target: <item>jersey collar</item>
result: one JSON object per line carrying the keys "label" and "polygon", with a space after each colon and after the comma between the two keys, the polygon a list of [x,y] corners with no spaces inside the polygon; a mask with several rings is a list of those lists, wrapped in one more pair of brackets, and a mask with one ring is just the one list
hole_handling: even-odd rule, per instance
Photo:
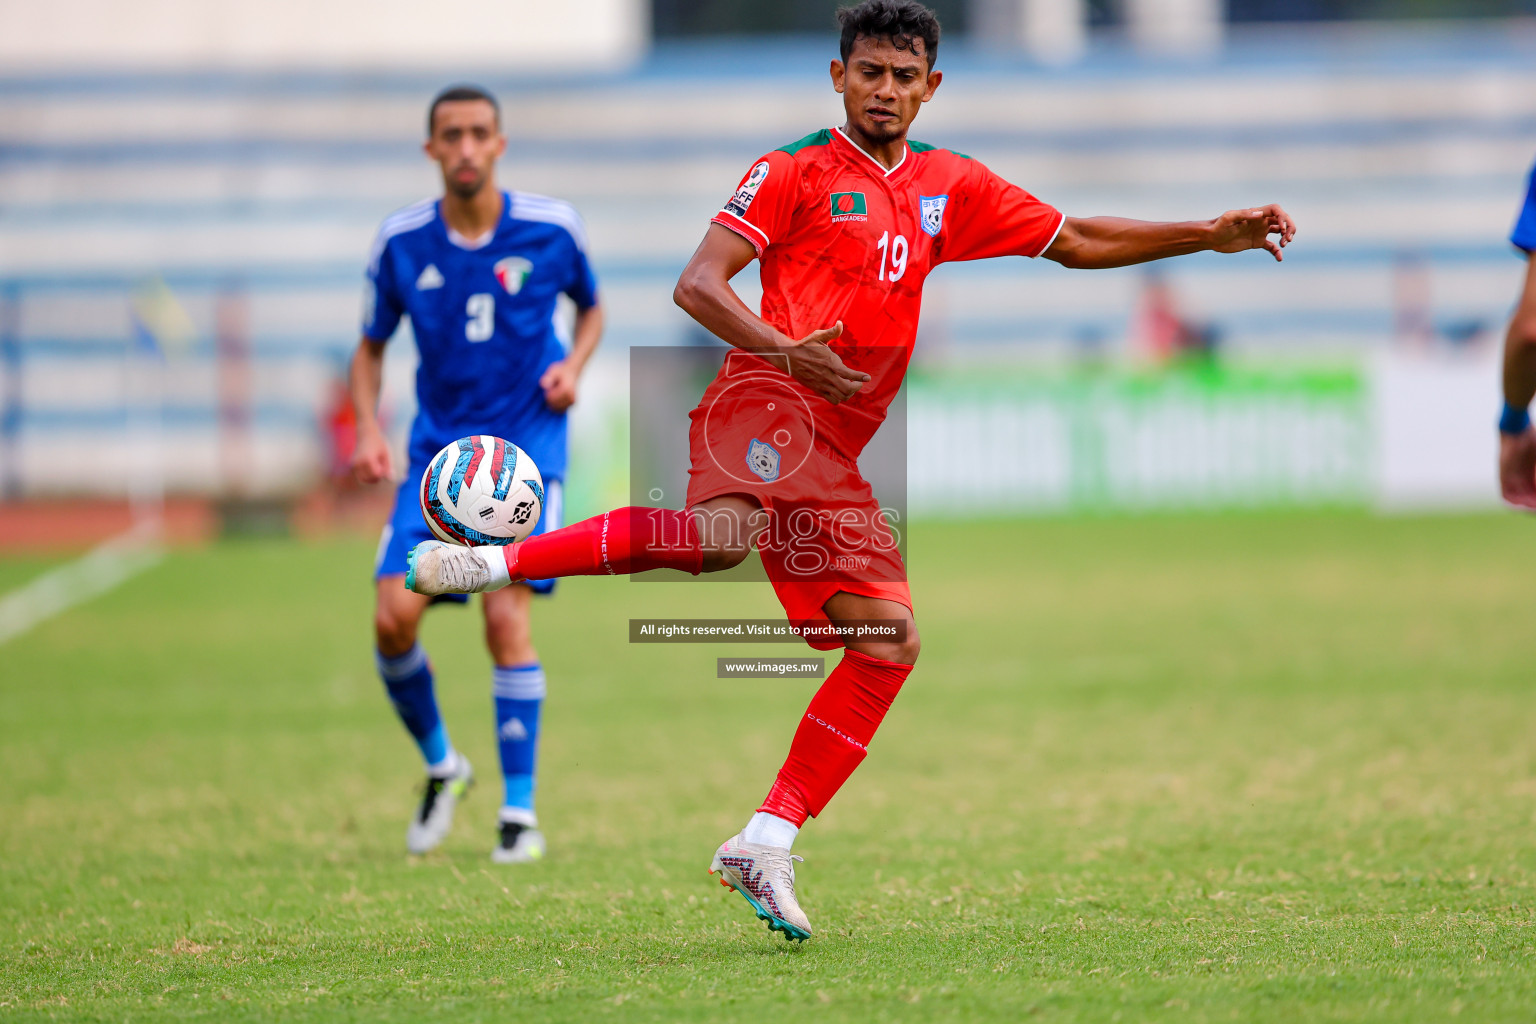
{"label": "jersey collar", "polygon": [[910,147],[904,142],[903,155],[896,165],[888,169],[856,143],[839,127],[832,129],[834,135],[839,138],[875,171],[885,178],[889,178],[895,175],[904,165],[911,152]]}
{"label": "jersey collar", "polygon": [[476,252],[483,251],[501,235],[503,230],[511,220],[512,194],[507,190],[502,190],[503,206],[501,216],[489,235],[478,245],[468,247],[455,240],[455,233],[451,231],[442,210],[443,200],[439,198],[436,204],[437,221],[442,233],[442,239],[456,250],[463,252]]}

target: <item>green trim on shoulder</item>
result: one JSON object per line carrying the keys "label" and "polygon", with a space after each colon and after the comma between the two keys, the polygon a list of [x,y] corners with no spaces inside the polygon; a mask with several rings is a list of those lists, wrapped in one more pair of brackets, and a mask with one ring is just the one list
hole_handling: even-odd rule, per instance
{"label": "green trim on shoulder", "polygon": [[[909,140],[908,143],[909,148],[915,153],[923,153],[937,150],[943,148],[917,141]],[[975,159],[967,154],[960,153],[956,151],[948,150],[955,156],[962,159],[970,160]]]}
{"label": "green trim on shoulder", "polygon": [[808,147],[829,145],[831,141],[831,133],[829,129],[822,129],[784,146],[778,147],[777,151],[784,152],[792,156],[797,154],[801,150]]}

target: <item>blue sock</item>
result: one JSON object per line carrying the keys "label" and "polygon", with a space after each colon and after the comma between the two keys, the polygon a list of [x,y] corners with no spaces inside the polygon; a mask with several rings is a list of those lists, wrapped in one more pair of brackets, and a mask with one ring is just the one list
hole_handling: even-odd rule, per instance
{"label": "blue sock", "polygon": [[538,736],[542,703],[546,690],[545,676],[541,665],[536,662],[526,665],[493,668],[493,689],[500,757],[506,792],[501,816],[503,821],[516,821],[528,825],[536,824],[534,813],[534,795]]}
{"label": "blue sock", "polygon": [[405,654],[391,657],[376,651],[377,667],[397,714],[416,742],[429,769],[443,766],[452,752],[446,729],[441,720],[435,696],[431,666],[424,650],[418,644]]}

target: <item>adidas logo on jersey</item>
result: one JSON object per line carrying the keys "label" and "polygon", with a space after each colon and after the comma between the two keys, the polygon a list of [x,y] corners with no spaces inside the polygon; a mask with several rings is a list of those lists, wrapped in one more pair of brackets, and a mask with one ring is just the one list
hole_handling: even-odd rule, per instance
{"label": "adidas logo on jersey", "polygon": [[528,739],[528,731],[519,718],[511,718],[499,729],[499,734],[502,739],[513,741],[522,741]]}
{"label": "adidas logo on jersey", "polygon": [[445,282],[443,277],[434,264],[428,264],[423,270],[416,280],[415,287],[419,291],[441,288]]}

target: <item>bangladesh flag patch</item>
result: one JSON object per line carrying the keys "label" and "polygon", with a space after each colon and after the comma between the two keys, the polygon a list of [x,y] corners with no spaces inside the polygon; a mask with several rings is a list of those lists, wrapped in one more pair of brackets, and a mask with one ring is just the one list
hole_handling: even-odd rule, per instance
{"label": "bangladesh flag patch", "polygon": [[856,191],[832,193],[830,197],[830,217],[833,222],[867,219],[867,207],[865,193]]}

